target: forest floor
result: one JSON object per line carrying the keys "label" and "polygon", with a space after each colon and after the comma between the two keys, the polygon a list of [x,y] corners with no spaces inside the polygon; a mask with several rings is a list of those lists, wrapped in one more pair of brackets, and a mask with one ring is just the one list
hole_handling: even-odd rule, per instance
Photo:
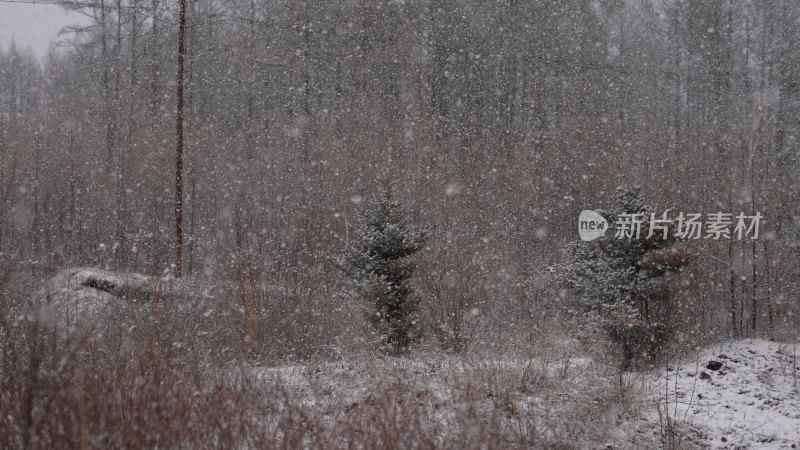
{"label": "forest floor", "polygon": [[[282,447],[350,447],[365,443],[388,447],[407,446],[411,441],[424,448],[522,447],[531,448],[763,448],[800,448],[800,397],[798,379],[797,345],[754,339],[730,341],[700,349],[693,354],[671,359],[666,367],[649,372],[618,373],[613,360],[582,348],[578,342],[555,335],[551,341],[538,343],[526,353],[498,352],[477,348],[461,357],[428,348],[417,350],[404,357],[381,356],[368,352],[319,363],[259,365],[254,358],[241,358],[236,364],[208,367],[209,373],[216,373],[236,387],[235,392],[248,392],[255,397],[249,409],[242,405],[244,417],[257,428],[264,428],[268,441]],[[50,283],[43,320],[60,324],[56,329],[70,329],[80,320],[92,319],[97,332],[122,318],[139,328],[148,321],[148,309],[135,301],[125,302],[122,298],[134,299],[159,290],[158,284],[141,277],[122,279],[107,271],[73,270],[56,275]],[[209,286],[189,287],[171,283],[171,288],[191,292],[195,309],[216,291]],[[200,329],[214,328],[214,321],[202,322],[203,315],[190,321]],[[169,319],[170,328],[195,329]],[[178,308],[175,318],[186,312]],[[221,334],[223,344],[230,337]]]}
{"label": "forest floor", "polygon": [[[454,358],[391,359],[271,368],[252,368],[251,373],[257,380],[279,382],[306,406],[313,407],[324,420],[336,421],[338,415],[363,403],[375,402],[382,389],[399,390],[414,399],[416,405],[430,413],[428,419],[433,434],[456,428],[450,422],[461,420],[461,412],[467,406],[484,410],[481,417],[499,410],[505,421],[527,421],[538,434],[539,444],[591,445],[600,448],[637,448],[669,446],[673,448],[798,448],[800,444],[800,397],[798,393],[798,363],[796,359],[796,345],[748,339],[719,344],[700,350],[694,357],[672,362],[668,369],[646,374],[626,374],[624,383],[631,399],[627,402],[611,401],[598,384],[597,371],[591,358],[579,358],[545,363],[534,361],[471,361]],[[467,403],[464,388],[473,390]],[[578,439],[579,431],[586,434],[586,440]]]}
{"label": "forest floor", "polygon": [[800,447],[800,406],[799,383],[800,369],[797,359],[798,344],[785,344],[757,339],[748,339],[722,343],[703,349],[693,358],[686,358],[669,365],[668,370],[662,370],[652,391],[659,399],[658,408],[648,411],[645,419],[661,423],[668,413],[678,432],[674,439],[695,446],[718,448],[748,448],[771,449]]}

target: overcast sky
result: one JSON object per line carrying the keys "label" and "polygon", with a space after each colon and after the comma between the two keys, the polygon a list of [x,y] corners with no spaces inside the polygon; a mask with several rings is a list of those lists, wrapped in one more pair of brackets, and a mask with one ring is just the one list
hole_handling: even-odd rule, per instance
{"label": "overcast sky", "polygon": [[45,56],[51,43],[59,39],[58,34],[63,27],[88,23],[88,18],[78,13],[68,11],[61,7],[53,5],[41,4],[6,3],[0,1],[0,45],[6,50],[13,38],[18,47],[30,47],[41,60]]}

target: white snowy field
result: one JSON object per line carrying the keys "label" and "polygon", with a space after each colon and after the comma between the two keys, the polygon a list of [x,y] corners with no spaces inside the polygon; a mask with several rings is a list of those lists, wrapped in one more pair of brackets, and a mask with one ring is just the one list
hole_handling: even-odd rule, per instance
{"label": "white snowy field", "polygon": [[[570,358],[566,355],[539,360],[477,361],[451,357],[411,359],[377,359],[304,366],[290,366],[249,369],[250,377],[266,385],[279,385],[296,402],[315,411],[317,421],[334,425],[348,410],[377,402],[384,389],[405,391],[404,395],[412,399],[417,412],[426,412],[423,422],[437,444],[454,442],[446,433],[457,429],[465,410],[477,408],[484,417],[500,414],[500,422],[511,428],[526,426],[538,433],[532,443],[537,446],[559,446],[585,448],[679,448],[782,449],[800,447],[800,398],[798,391],[797,345],[748,339],[715,345],[698,351],[694,357],[673,362],[668,368],[645,374],[627,373],[623,378],[623,398],[609,386],[602,369],[589,357]],[[712,360],[722,364],[715,370],[706,368]],[[481,437],[473,436],[477,447]]]}
{"label": "white snowy field", "polygon": [[[756,339],[721,343],[704,349],[695,356],[670,365],[667,371],[662,371],[655,389],[663,421],[667,411],[679,430],[692,445],[700,445],[712,448],[763,448],[767,449],[796,448],[800,445],[800,402],[798,378],[800,374],[797,358],[798,344],[785,344]],[[647,418],[652,421],[659,421],[658,409],[651,409]],[[709,366],[711,360],[722,364],[714,371]]]}

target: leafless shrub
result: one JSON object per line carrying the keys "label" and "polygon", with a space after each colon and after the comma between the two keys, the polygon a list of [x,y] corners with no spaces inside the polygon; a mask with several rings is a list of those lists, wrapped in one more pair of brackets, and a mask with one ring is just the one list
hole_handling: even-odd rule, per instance
{"label": "leafless shrub", "polygon": [[452,242],[442,244],[433,244],[428,252],[420,274],[422,288],[419,293],[423,297],[424,319],[428,329],[433,333],[442,349],[458,354],[466,352],[473,343],[484,323],[481,313],[489,306],[490,296],[488,288],[489,278],[486,267],[480,260],[476,261],[476,254],[466,248],[458,247]]}

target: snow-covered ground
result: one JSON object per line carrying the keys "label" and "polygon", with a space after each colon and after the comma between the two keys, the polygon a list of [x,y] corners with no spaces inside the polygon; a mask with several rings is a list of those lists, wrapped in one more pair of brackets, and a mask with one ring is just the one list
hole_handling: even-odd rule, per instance
{"label": "snow-covered ground", "polygon": [[[435,407],[421,408],[436,430],[446,433],[463,407],[465,386],[478,389],[475,406],[488,412],[499,407],[514,421],[532,421],[535,428],[545,430],[543,438],[552,445],[566,431],[560,427],[572,420],[597,423],[581,425],[582,431],[595,435],[584,441],[571,434],[569,444],[579,446],[604,439],[600,448],[646,448],[659,447],[688,448],[769,449],[800,448],[800,398],[797,393],[800,370],[796,357],[797,345],[747,339],[712,346],[701,350],[694,357],[672,361],[668,369],[648,374],[626,374],[631,403],[624,406],[604,399],[603,378],[590,358],[573,358],[567,361],[466,361],[452,357],[440,359],[388,359],[268,368],[252,368],[249,375],[262,383],[278,380],[297,402],[334,417],[337,411],[370,400],[376,393],[376,387],[391,378],[402,379],[404,388],[430,401]],[[599,402],[610,406],[577,413]],[[722,363],[717,369],[708,368],[711,361]]]}
{"label": "snow-covered ground", "polygon": [[[785,344],[756,339],[749,339],[724,343],[703,349],[691,360],[685,359],[670,365],[669,370],[661,372],[654,393],[662,413],[660,417],[656,408],[649,410],[645,418],[657,423],[663,423],[666,416],[665,403],[669,408],[669,414],[684,440],[683,445],[735,449],[752,448],[765,449],[800,448],[800,398],[798,394],[800,371],[797,356],[798,344]],[[714,369],[717,365],[711,362],[721,363],[721,367]]]}
{"label": "snow-covered ground", "polygon": [[[472,432],[464,429],[472,420],[497,422],[508,433],[528,428],[536,447],[564,446],[582,448],[606,437],[617,425],[628,426],[620,417],[627,416],[619,405],[613,405],[606,380],[590,358],[564,355],[549,360],[531,359],[484,360],[477,358],[418,354],[401,358],[357,359],[345,362],[275,367],[252,367],[247,371],[250,379],[268,389],[278,385],[287,395],[286,402],[315,411],[317,423],[331,426],[358,407],[370,407],[391,398],[413,408],[412,414],[419,416],[418,426],[425,428],[436,446],[451,448],[456,435]],[[657,435],[640,433],[636,442],[652,445],[657,443]],[[475,435],[468,440],[478,448],[490,437]],[[468,430],[478,430],[478,426],[467,426]],[[625,432],[619,431],[615,435],[624,436]]]}
{"label": "snow-covered ground", "polygon": [[[245,364],[230,372],[238,378],[242,376],[265,392],[280,393],[277,408],[266,414],[267,423],[275,422],[287,409],[300,408],[314,418],[316,425],[327,427],[334,435],[342,420],[361,420],[352,416],[384,413],[381,406],[399,402],[420,420],[397,426],[422,426],[425,436],[438,445],[447,447],[454,432],[469,435],[479,422],[503,427],[502,434],[529,428],[536,446],[628,448],[674,447],[679,448],[779,449],[800,447],[800,364],[797,360],[798,345],[751,339],[731,341],[701,349],[693,355],[672,359],[666,368],[650,373],[626,373],[620,386],[612,361],[604,361],[568,339],[558,338],[529,356],[473,353],[461,358],[429,349],[399,358],[362,354],[332,362],[264,367]],[[139,323],[147,317],[146,295],[151,292],[177,294],[188,309],[198,309],[221,287],[208,285],[78,268],[59,272],[39,291],[41,320],[74,329],[82,321],[102,329],[111,318]],[[236,312],[234,304],[222,308]]]}
{"label": "snow-covered ground", "polygon": [[[112,317],[116,320],[129,320],[138,313],[148,312],[152,297],[178,298],[182,300],[174,303],[184,313],[193,310],[205,311],[209,309],[221,291],[227,287],[222,285],[189,278],[177,279],[165,277],[155,277],[134,273],[115,272],[90,268],[75,267],[61,270],[48,279],[33,295],[35,308],[29,313],[38,316],[41,322],[54,328],[66,336],[72,335],[79,328],[92,328],[97,334],[107,328]],[[238,305],[224,305],[234,313],[239,312]]]}

